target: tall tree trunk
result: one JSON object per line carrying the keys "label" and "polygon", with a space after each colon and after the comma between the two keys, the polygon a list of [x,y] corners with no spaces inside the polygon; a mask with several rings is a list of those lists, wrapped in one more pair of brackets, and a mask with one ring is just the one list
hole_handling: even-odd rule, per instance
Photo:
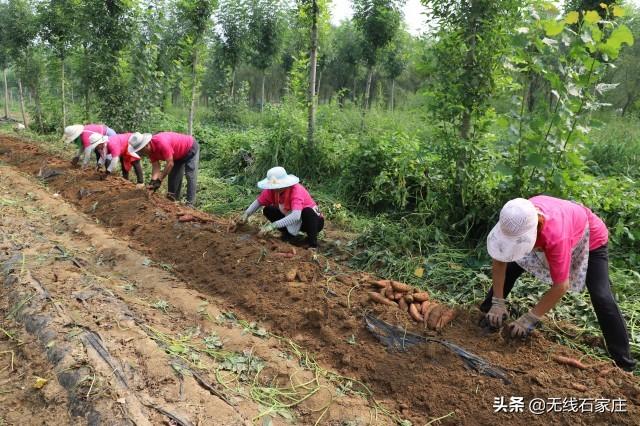
{"label": "tall tree trunk", "polygon": [[353,81],[352,99],[352,101],[355,105],[356,101],[356,97],[357,81],[357,76],[354,76]]}
{"label": "tall tree trunk", "polygon": [[193,124],[196,106],[197,77],[196,73],[197,69],[197,63],[198,57],[197,51],[193,53],[192,66],[192,74],[191,72],[192,83],[191,98],[189,114],[188,123],[188,134],[191,135],[193,134]]}
{"label": "tall tree trunk", "polygon": [[62,124],[63,130],[66,126],[66,113],[65,90],[65,61],[64,56],[61,60],[61,82],[62,104]]}
{"label": "tall tree trunk", "polygon": [[233,98],[234,98],[235,84],[236,71],[236,67],[234,66],[232,70],[231,81],[230,97]]}
{"label": "tall tree trunk", "polygon": [[395,86],[396,82],[395,79],[392,79],[391,93],[390,102],[390,109],[392,113],[394,110],[395,92]]}
{"label": "tall tree trunk", "polygon": [[373,72],[373,66],[369,67],[367,79],[365,92],[364,107],[363,109],[366,110],[369,108],[370,94]]}
{"label": "tall tree trunk", "polygon": [[4,90],[4,118],[7,119],[9,118],[9,96],[7,80],[7,68],[3,68]]}
{"label": "tall tree trunk", "polygon": [[20,100],[20,105],[23,122],[24,125],[27,129],[28,125],[28,122],[25,111],[24,98],[23,90],[22,86],[21,79],[18,79],[19,94]]}
{"label": "tall tree trunk", "polygon": [[363,106],[361,114],[361,131],[364,131],[365,125],[365,118],[366,112],[369,107],[370,93],[373,72],[373,68],[374,67],[370,66],[368,72],[367,80],[366,85]]}
{"label": "tall tree trunk", "polygon": [[317,23],[319,11],[318,8],[317,0],[312,0],[312,16],[311,39],[310,64],[310,73],[308,95],[308,121],[307,142],[310,154],[313,151],[315,143],[314,139],[315,129],[316,101],[315,100],[316,75],[317,61],[318,37],[318,28]]}
{"label": "tall tree trunk", "polygon": [[33,95],[35,106],[36,114],[36,118],[38,125],[39,130],[42,134],[44,132],[43,119],[42,114],[42,110],[40,98],[39,91],[37,87],[33,87],[30,93],[33,93]]}
{"label": "tall tree trunk", "polygon": [[265,101],[265,88],[266,72],[267,71],[263,70],[262,75],[261,94],[261,101],[260,112],[263,113]]}
{"label": "tall tree trunk", "polygon": [[322,71],[320,71],[318,77],[317,85],[316,90],[316,94],[319,101],[320,98],[320,94],[322,78],[323,74]]}

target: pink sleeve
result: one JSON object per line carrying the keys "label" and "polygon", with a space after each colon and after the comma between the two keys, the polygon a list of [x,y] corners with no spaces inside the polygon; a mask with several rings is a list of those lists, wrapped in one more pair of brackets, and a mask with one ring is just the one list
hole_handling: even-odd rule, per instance
{"label": "pink sleeve", "polygon": [[302,210],[304,207],[304,191],[302,191],[300,187],[296,185],[292,189],[290,201],[292,211],[297,210]]}
{"label": "pink sleeve", "polygon": [[273,204],[273,198],[270,190],[263,190],[259,196],[258,195],[257,201],[263,206],[267,206]]}
{"label": "pink sleeve", "polygon": [[551,278],[554,284],[559,284],[568,280],[569,276],[571,261],[571,251],[572,253],[570,242],[567,238],[562,238],[555,244],[546,248],[545,255],[549,264]]}

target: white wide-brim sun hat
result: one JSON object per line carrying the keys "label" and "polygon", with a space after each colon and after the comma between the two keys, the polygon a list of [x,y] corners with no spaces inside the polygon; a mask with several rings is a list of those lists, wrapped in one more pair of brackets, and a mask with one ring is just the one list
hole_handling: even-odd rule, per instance
{"label": "white wide-brim sun hat", "polygon": [[84,130],[84,125],[78,124],[76,125],[72,125],[65,127],[63,137],[63,141],[66,143],[70,143],[72,142],[81,135]]}
{"label": "white wide-brim sun hat", "polygon": [[152,134],[148,133],[143,134],[136,132],[131,135],[128,142],[129,143],[128,150],[129,154],[135,154],[149,144],[152,138]]}
{"label": "white wide-brim sun hat", "polygon": [[496,260],[503,262],[511,262],[519,260],[523,258],[533,250],[537,238],[538,218],[538,211],[531,201],[521,198],[516,198],[506,203],[500,213],[500,217],[499,221],[488,235],[487,240],[487,249],[491,257]]}
{"label": "white wide-brim sun hat", "polygon": [[288,174],[283,167],[274,167],[268,170],[266,178],[258,182],[257,185],[260,189],[280,189],[289,187],[299,183],[299,179],[296,175]]}
{"label": "white wide-brim sun hat", "polygon": [[101,144],[105,143],[109,140],[108,136],[101,135],[97,133],[92,133],[89,139],[90,144],[88,147],[91,151],[95,150],[96,147]]}

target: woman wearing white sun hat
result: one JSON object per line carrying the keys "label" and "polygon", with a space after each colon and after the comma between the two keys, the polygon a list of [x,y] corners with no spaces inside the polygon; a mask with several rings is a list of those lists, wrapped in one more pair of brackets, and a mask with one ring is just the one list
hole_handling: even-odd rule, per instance
{"label": "woman wearing white sun hat", "polygon": [[262,206],[264,216],[271,222],[260,229],[259,235],[264,235],[272,230],[278,229],[281,233],[284,240],[288,240],[302,232],[307,233],[307,244],[313,248],[317,247],[317,236],[324,226],[324,219],[320,212],[316,203],[308,192],[299,182],[299,178],[292,174],[288,174],[283,167],[275,167],[268,170],[266,178],[258,182],[257,186],[263,190],[259,196],[238,219],[236,223],[246,223],[249,217]]}
{"label": "woman wearing white sun hat", "polygon": [[[168,176],[168,189],[167,198],[179,201],[181,192],[183,176],[187,181],[187,205],[193,207],[195,203],[197,188],[197,179],[200,148],[195,138],[189,135],[173,132],[161,132],[154,135],[135,133],[129,138],[129,153],[137,153],[141,156],[147,156],[151,162],[152,170],[151,180],[148,189],[155,191],[160,187],[163,179]],[[161,170],[160,161],[165,161],[165,168]]]}
{"label": "woman wearing white sun hat", "polygon": [[[77,144],[79,149],[77,155],[72,160],[72,164],[76,166],[83,154],[88,164],[87,150],[91,144],[89,140],[90,136],[96,134],[102,136],[112,136],[116,134],[114,130],[103,124],[89,124],[85,125],[79,124],[64,127],[63,141],[68,144],[74,142]],[[99,161],[102,154],[101,150],[96,151],[96,160]],[[88,155],[90,158],[91,151],[89,151]]]}
{"label": "woman wearing white sun hat", "polygon": [[589,209],[577,203],[548,196],[540,195],[528,199],[517,198],[506,203],[500,213],[499,221],[487,237],[487,249],[493,259],[492,272],[493,285],[480,308],[486,315],[486,321],[494,328],[500,327],[508,315],[505,299],[519,276],[526,270],[537,278],[552,285],[533,308],[508,326],[511,337],[527,337],[544,315],[554,307],[568,290],[578,292],[583,290],[586,285],[609,352],[618,366],[625,370],[632,371],[636,363],[630,353],[629,338],[624,319],[612,294],[608,271],[608,232],[605,223]]}

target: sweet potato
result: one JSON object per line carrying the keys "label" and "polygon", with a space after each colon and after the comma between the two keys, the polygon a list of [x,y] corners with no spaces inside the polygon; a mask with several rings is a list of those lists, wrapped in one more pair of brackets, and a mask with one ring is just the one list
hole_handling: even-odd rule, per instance
{"label": "sweet potato", "polygon": [[412,303],[409,307],[409,313],[414,320],[417,321],[422,322],[424,319],[422,315],[420,313],[418,308],[420,305],[416,303]]}
{"label": "sweet potato", "polygon": [[441,314],[439,319],[436,325],[436,330],[439,331],[452,321],[454,320],[457,315],[457,313],[454,309],[448,308],[446,308]]}
{"label": "sweet potato", "polygon": [[179,215],[178,221],[181,222],[189,222],[194,221],[196,220],[194,216],[190,214],[184,214],[180,216]]}
{"label": "sweet potato", "polygon": [[574,383],[571,383],[572,388],[576,390],[581,392],[585,392],[588,390],[587,386],[586,386],[582,384],[573,382]]}
{"label": "sweet potato", "polygon": [[403,297],[398,302],[399,308],[401,311],[406,312],[407,312],[408,308],[408,304]]}
{"label": "sweet potato", "polygon": [[384,305],[397,307],[398,306],[396,302],[390,300],[382,296],[378,293],[374,292],[369,292],[369,296],[371,300]]}
{"label": "sweet potato", "polygon": [[553,356],[553,360],[560,364],[571,366],[580,369],[587,369],[588,367],[580,361],[574,358],[558,355]]}
{"label": "sweet potato", "polygon": [[386,297],[386,295],[387,287],[385,287],[380,289],[379,293],[382,297]]}
{"label": "sweet potato", "polygon": [[405,300],[407,304],[409,304],[414,302],[414,298],[412,294],[407,294],[404,296],[404,300]]}
{"label": "sweet potato", "polygon": [[403,298],[404,297],[404,293],[400,292],[395,292],[394,295],[393,299],[397,301]]}
{"label": "sweet potato", "polygon": [[406,293],[412,290],[413,287],[407,284],[402,283],[397,281],[391,281],[391,285],[396,292],[399,292]]}
{"label": "sweet potato", "polygon": [[279,257],[290,258],[292,258],[296,255],[292,253],[288,253],[278,252],[274,254]]}
{"label": "sweet potato", "polygon": [[[428,313],[429,306],[433,303],[429,301],[425,301],[421,303],[421,307],[420,311],[423,316],[425,316],[425,313]],[[428,319],[428,314],[427,317]]]}
{"label": "sweet potato", "polygon": [[386,288],[390,283],[390,281],[388,280],[378,280],[376,281],[370,281],[371,284],[376,287],[381,288]]}
{"label": "sweet potato", "polygon": [[386,289],[385,294],[386,297],[391,300],[394,300],[394,292],[392,287],[390,286],[389,285]]}
{"label": "sweet potato", "polygon": [[287,281],[294,281],[298,272],[296,268],[293,268],[285,272],[285,277]]}
{"label": "sweet potato", "polygon": [[433,308],[429,314],[427,324],[430,330],[435,330],[437,329],[438,321],[439,321],[442,314],[446,308],[445,307],[441,305],[437,305],[437,306]]}
{"label": "sweet potato", "polygon": [[421,311],[422,315],[424,316],[425,322],[427,322],[431,313],[436,307],[440,306],[437,302],[431,301],[426,301],[422,303],[425,304],[426,302],[426,304]]}
{"label": "sweet potato", "polygon": [[421,302],[420,303],[430,299],[430,297],[428,293],[426,292],[419,292],[413,294],[414,301],[419,302]]}

